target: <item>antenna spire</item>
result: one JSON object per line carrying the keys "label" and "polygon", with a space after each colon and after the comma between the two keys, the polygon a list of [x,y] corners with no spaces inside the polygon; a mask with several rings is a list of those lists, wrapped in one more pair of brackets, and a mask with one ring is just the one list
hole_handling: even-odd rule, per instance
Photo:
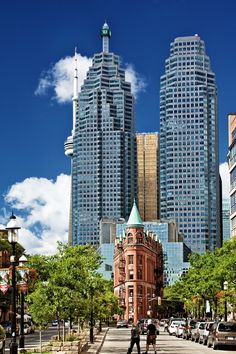
{"label": "antenna spire", "polygon": [[74,67],[74,82],[73,99],[73,132],[75,131],[75,127],[76,115],[78,104],[78,71],[77,56],[78,58],[77,51],[77,47],[75,47],[75,53],[74,58],[75,62]]}

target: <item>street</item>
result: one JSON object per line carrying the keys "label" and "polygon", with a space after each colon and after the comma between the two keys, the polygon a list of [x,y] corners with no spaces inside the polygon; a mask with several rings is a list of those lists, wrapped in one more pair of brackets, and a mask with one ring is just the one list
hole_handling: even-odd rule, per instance
{"label": "street", "polygon": [[[161,329],[160,334],[157,338],[157,353],[182,354],[207,354],[214,353],[213,349],[194,342],[188,341],[181,338],[177,338],[168,334]],[[99,354],[104,354],[115,353],[126,354],[129,346],[130,338],[130,332],[131,328],[123,329],[110,328],[107,334],[105,341],[101,350]],[[235,353],[235,348],[233,349],[220,349],[216,351],[223,354]],[[145,352],[145,342],[146,336],[142,334],[141,339],[141,353]],[[149,353],[153,354],[154,352],[150,345]],[[133,350],[133,353],[137,353],[136,345]]]}
{"label": "street", "polygon": [[[40,343],[39,338],[39,332],[37,331],[34,332],[36,333],[25,335],[25,348],[28,348],[39,347]],[[42,332],[42,345],[43,345],[47,344],[50,340],[52,336],[57,334],[57,327],[49,327],[47,330],[43,331]],[[7,338],[6,343],[5,352],[9,351],[9,346],[11,339],[12,338]],[[19,341],[19,337],[17,337],[17,342]]]}

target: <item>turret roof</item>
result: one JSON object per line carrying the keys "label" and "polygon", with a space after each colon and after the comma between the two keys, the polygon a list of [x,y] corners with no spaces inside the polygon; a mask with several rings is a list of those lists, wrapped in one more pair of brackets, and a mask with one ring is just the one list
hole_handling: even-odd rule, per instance
{"label": "turret roof", "polygon": [[141,217],[136,204],[135,199],[133,205],[127,224],[126,225],[127,228],[132,227],[144,227]]}

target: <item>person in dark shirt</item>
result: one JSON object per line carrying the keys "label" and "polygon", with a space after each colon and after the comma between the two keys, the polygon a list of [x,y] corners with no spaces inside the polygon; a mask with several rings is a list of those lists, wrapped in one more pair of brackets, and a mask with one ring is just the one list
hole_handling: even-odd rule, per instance
{"label": "person in dark shirt", "polygon": [[146,348],[146,352],[143,354],[147,354],[149,349],[149,345],[153,344],[153,350],[154,348],[155,354],[156,354],[156,338],[157,332],[155,324],[153,323],[151,319],[149,319],[148,322],[147,331]]}
{"label": "person in dark shirt", "polygon": [[138,352],[138,354],[141,354],[140,349],[140,329],[137,323],[134,323],[132,326],[131,333],[131,337],[130,348],[128,349],[128,353],[131,353],[133,348],[134,344],[136,344]]}

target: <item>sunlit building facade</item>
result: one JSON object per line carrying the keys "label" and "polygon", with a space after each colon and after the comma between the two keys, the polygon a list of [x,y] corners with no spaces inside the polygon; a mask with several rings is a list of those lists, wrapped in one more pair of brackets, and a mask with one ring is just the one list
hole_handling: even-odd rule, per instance
{"label": "sunlit building facade", "polygon": [[231,237],[235,237],[236,235],[236,113],[230,113],[228,116],[228,129],[229,135],[228,133],[229,139],[228,138],[229,143],[228,162],[229,167],[230,179],[230,231]]}
{"label": "sunlit building facade", "polygon": [[159,219],[159,133],[136,133],[137,155],[137,202],[139,211],[143,221],[154,220]]}
{"label": "sunlit building facade", "polygon": [[[101,31],[103,49],[101,53],[94,55],[92,63],[77,99],[77,106],[71,140],[73,145],[72,160],[71,239],[72,244],[84,244],[89,243],[99,246],[99,224],[102,217],[115,218],[127,218],[129,214],[135,194],[136,184],[136,176],[134,114],[134,100],[131,90],[131,84],[125,80],[125,71],[121,68],[119,57],[109,51],[109,40],[111,36],[111,32],[106,22]],[[72,143],[68,137],[66,146],[69,150]]]}
{"label": "sunlit building facade", "polygon": [[175,219],[179,225],[179,230],[184,236],[184,242],[194,252],[203,253],[207,250],[214,250],[216,246],[221,246],[220,195],[218,149],[218,133],[217,92],[215,75],[211,69],[210,60],[206,54],[204,41],[197,35],[176,38],[170,47],[170,55],[165,64],[165,74],[161,77],[160,100],[160,207],[161,219]]}

